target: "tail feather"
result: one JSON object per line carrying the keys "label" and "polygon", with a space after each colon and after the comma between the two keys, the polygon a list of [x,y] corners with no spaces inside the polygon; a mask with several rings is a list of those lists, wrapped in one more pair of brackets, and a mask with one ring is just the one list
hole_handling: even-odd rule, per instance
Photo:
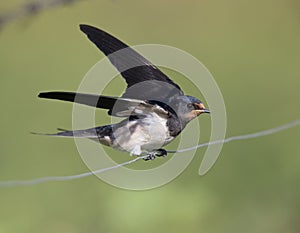
{"label": "tail feather", "polygon": [[39,133],[32,132],[32,134],[39,135],[47,136],[62,137],[83,138],[87,138],[96,142],[100,142],[102,144],[107,146],[111,146],[113,143],[115,139],[113,133],[113,129],[112,125],[106,125],[104,126],[103,126],[81,130],[64,130],[60,128],[58,130],[62,130],[64,131],[55,133],[51,134],[47,134]]}
{"label": "tail feather", "polygon": [[98,139],[97,128],[90,128],[92,129],[76,130],[73,131],[71,130],[62,131],[62,129],[57,129],[63,132],[52,133],[54,134],[48,133],[40,133],[32,132],[32,134],[46,136],[66,137],[84,138],[97,139]]}

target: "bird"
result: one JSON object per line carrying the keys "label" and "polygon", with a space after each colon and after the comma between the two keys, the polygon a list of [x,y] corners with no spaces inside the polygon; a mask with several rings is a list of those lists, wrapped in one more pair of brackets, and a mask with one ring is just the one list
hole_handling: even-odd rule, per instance
{"label": "bird", "polygon": [[127,84],[125,91],[120,97],[97,95],[86,93],[82,93],[58,91],[51,91],[39,93],[38,97],[42,98],[66,101],[103,109],[107,109],[109,115],[122,118],[121,122],[86,129],[64,130],[58,128],[59,132],[51,134],[44,134],[49,136],[87,138],[120,151],[123,151],[135,156],[143,156],[143,160],[152,160],[158,157],[165,157],[167,152],[163,147],[173,141],[182,131],[190,121],[202,114],[210,112],[199,99],[185,94],[178,84],[173,81],[157,67],[132,48],[110,34],[93,26],[84,24],[80,24],[80,29],[87,37],[106,56],[125,80]]}

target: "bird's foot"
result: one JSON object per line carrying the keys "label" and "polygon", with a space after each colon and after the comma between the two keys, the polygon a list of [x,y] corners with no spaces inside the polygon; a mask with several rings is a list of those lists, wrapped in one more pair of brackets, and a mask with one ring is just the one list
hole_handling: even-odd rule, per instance
{"label": "bird's foot", "polygon": [[159,150],[155,151],[155,156],[160,157],[166,157],[167,155],[167,151],[163,149],[157,149]]}
{"label": "bird's foot", "polygon": [[157,157],[153,154],[155,153],[148,153],[147,152],[146,157],[143,158],[144,162],[145,161],[153,160]]}
{"label": "bird's foot", "polygon": [[142,159],[146,161],[153,160],[157,157],[163,157],[167,156],[167,151],[163,149],[158,149],[158,150],[153,152],[149,152],[147,153],[145,158]]}

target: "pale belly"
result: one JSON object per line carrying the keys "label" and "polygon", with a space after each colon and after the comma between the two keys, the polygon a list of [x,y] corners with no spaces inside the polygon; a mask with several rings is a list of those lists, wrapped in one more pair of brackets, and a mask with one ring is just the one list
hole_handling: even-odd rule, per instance
{"label": "pale belly", "polygon": [[144,152],[148,152],[162,148],[165,145],[171,142],[175,138],[171,136],[170,137],[168,129],[166,125],[167,120],[163,118],[159,117],[155,113],[155,116],[151,115],[152,116],[148,118],[138,119],[133,121],[129,121],[114,130],[114,135],[115,139],[112,147],[116,149],[129,152],[133,155],[139,155]]}

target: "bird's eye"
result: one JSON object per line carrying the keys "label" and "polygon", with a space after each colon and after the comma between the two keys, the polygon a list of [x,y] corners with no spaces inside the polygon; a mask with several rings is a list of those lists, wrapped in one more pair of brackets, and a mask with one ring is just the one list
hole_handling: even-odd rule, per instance
{"label": "bird's eye", "polygon": [[187,106],[189,108],[193,108],[193,104],[192,103],[188,103]]}

